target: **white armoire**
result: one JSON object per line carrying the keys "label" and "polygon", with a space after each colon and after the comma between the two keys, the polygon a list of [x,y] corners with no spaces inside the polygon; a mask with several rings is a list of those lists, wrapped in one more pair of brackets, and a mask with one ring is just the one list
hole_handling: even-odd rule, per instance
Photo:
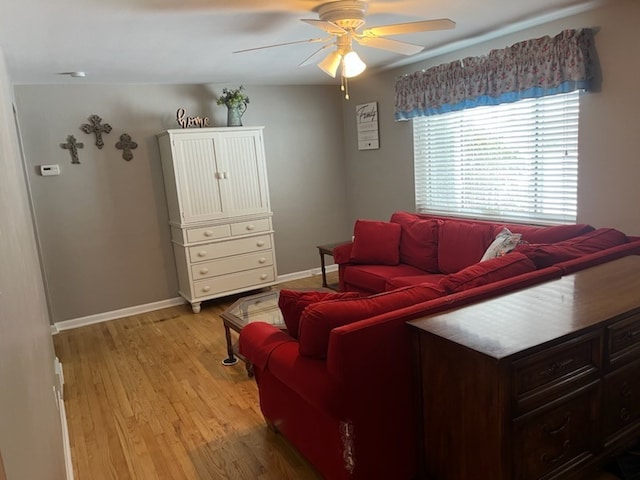
{"label": "white armoire", "polygon": [[158,135],[168,208],[171,233],[177,269],[180,295],[190,303],[195,314],[200,311],[202,301],[272,285],[276,282],[277,272],[274,251],[274,234],[272,226],[263,138],[263,127],[225,127],[169,130]]}

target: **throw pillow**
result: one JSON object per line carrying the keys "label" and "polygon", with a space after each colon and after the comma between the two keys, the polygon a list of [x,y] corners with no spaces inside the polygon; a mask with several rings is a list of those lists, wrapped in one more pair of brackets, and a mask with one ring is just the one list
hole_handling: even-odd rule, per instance
{"label": "throw pillow", "polygon": [[322,359],[326,359],[331,331],[335,328],[369,318],[445,295],[445,291],[439,285],[415,285],[362,298],[327,301],[314,304],[305,309],[300,320],[299,339],[299,355]]}
{"label": "throw pillow", "polygon": [[448,275],[440,281],[440,286],[444,288],[448,293],[452,293],[462,291],[526,273],[536,270],[536,264],[525,255],[517,252],[513,252],[506,255],[472,265],[456,273]]}
{"label": "throw pillow", "polygon": [[502,256],[514,249],[520,242],[522,235],[512,233],[509,229],[505,227],[498,234],[495,239],[487,249],[480,261],[486,261],[486,260]]}
{"label": "throw pillow", "polygon": [[304,291],[281,289],[279,296],[278,305],[282,313],[285,325],[290,336],[297,339],[298,337],[300,318],[305,308],[310,305],[319,302],[347,298],[357,298],[361,295],[356,292],[337,292],[315,291]]}
{"label": "throw pillow", "polygon": [[399,261],[399,247],[401,232],[401,226],[395,223],[365,220],[357,220],[354,229],[354,239],[350,259],[352,263],[367,264],[398,265]]}

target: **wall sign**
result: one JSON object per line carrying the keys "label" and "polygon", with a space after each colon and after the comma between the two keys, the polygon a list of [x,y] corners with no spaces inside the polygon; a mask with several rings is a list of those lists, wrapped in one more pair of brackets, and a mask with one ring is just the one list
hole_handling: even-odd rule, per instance
{"label": "wall sign", "polygon": [[198,116],[192,117],[187,116],[184,108],[178,108],[176,115],[176,120],[182,129],[183,128],[200,127],[198,128],[206,127],[210,127],[210,122],[208,117],[202,118]]}
{"label": "wall sign", "polygon": [[377,102],[371,102],[365,104],[357,105],[356,108],[357,131],[358,137],[358,149],[361,150],[379,149],[379,136],[378,121]]}

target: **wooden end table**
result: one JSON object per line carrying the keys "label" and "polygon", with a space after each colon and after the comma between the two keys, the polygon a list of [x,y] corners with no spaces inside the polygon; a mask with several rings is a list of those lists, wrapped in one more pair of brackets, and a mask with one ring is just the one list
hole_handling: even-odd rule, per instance
{"label": "wooden end table", "polygon": [[256,321],[261,321],[270,323],[276,327],[282,329],[286,328],[281,311],[278,306],[279,295],[279,291],[268,291],[240,298],[221,314],[226,337],[228,357],[222,361],[223,365],[228,366],[237,364],[239,358],[246,363],[247,373],[251,378],[253,375],[253,370],[250,362],[238,352],[237,345],[234,345],[231,333],[232,330],[239,334],[244,327],[250,323]]}
{"label": "wooden end table", "polygon": [[319,252],[321,263],[322,287],[328,288],[339,292],[339,284],[328,284],[326,274],[325,255],[333,256],[333,249],[338,246],[350,242],[348,241],[343,241],[327,244],[317,246]]}

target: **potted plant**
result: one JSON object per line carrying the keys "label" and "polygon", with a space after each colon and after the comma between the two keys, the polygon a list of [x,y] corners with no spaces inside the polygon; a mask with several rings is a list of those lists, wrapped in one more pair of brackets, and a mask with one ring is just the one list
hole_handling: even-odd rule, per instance
{"label": "potted plant", "polygon": [[242,126],[241,117],[246,110],[249,99],[242,84],[236,89],[231,89],[223,88],[223,94],[218,98],[217,103],[219,105],[224,105],[228,108],[227,117],[227,126]]}

